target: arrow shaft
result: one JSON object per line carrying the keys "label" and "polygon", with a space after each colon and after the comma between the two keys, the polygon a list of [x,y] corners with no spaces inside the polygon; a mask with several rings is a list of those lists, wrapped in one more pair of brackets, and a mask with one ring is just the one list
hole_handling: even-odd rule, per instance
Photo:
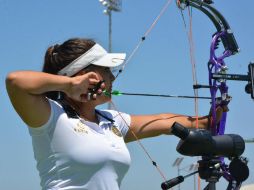
{"label": "arrow shaft", "polygon": [[154,97],[158,97],[173,98],[183,98],[192,99],[196,98],[203,99],[211,99],[211,97],[203,97],[187,96],[175,95],[171,95],[157,94],[153,94],[137,93],[129,93],[121,92],[121,95],[136,96],[145,96]]}

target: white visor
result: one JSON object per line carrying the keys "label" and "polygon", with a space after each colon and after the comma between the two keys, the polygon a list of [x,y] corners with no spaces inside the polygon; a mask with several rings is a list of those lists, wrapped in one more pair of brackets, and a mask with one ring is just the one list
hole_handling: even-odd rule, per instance
{"label": "white visor", "polygon": [[102,47],[98,44],[96,44],[86,52],[76,59],[69,64],[58,72],[58,75],[71,76],[72,76],[91,64],[99,66],[108,67],[116,67],[120,65],[124,62],[126,55],[125,53],[109,53]]}

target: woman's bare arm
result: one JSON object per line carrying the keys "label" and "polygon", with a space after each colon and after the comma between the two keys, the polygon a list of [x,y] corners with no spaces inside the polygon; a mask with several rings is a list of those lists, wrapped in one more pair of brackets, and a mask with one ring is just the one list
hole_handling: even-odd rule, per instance
{"label": "woman's bare arm", "polygon": [[6,78],[6,86],[8,93],[10,99],[16,111],[20,116],[24,122],[28,125],[32,127],[38,127],[47,122],[50,115],[50,107],[47,99],[44,94],[50,91],[61,91],[65,93],[69,96],[76,100],[81,101],[86,101],[82,95],[83,94],[87,93],[87,89],[91,87],[91,85],[95,84],[99,81],[96,74],[91,72],[80,76],[69,78],[71,77],[61,76],[41,72],[27,71],[17,71],[9,74]]}
{"label": "woman's bare arm", "polygon": [[[136,139],[134,135],[135,134],[139,139],[158,136],[163,134],[167,134],[167,135],[171,134],[171,128],[174,122],[177,122],[181,124],[186,127],[193,128],[195,128],[196,124],[196,119],[193,117],[182,115],[167,113],[168,114],[147,115],[143,115],[131,116],[131,122],[130,129],[127,134],[124,141],[128,142],[135,141]],[[200,128],[207,128],[208,122],[208,118],[207,116],[205,117],[200,117],[198,121],[199,127]]]}

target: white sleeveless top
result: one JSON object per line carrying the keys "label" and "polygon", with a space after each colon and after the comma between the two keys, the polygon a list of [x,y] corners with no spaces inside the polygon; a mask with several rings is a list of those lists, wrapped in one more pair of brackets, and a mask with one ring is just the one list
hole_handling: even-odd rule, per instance
{"label": "white sleeveless top", "polygon": [[[42,190],[118,190],[122,180],[128,169],[131,161],[129,153],[123,138],[127,133],[130,122],[130,115],[111,110],[99,111],[99,125],[95,123],[89,122],[82,119],[69,118],[60,104],[54,101],[49,100],[51,107],[51,114],[47,123],[38,128],[33,128],[29,127],[29,131],[32,138],[34,153],[41,181]],[[106,118],[110,118],[114,120],[114,124]],[[100,115],[107,116],[105,118]]]}

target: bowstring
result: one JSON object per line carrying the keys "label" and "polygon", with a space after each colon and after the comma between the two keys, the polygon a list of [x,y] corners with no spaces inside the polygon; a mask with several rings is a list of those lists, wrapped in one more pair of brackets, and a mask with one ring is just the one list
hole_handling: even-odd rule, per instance
{"label": "bowstring", "polygon": [[110,100],[110,102],[113,107],[115,111],[117,111],[118,114],[124,122],[126,126],[127,126],[129,130],[132,134],[135,139],[139,145],[145,153],[149,159],[155,167],[158,172],[164,181],[166,181],[167,180],[164,174],[159,166],[154,160],[151,155],[150,155],[145,147],[142,143],[141,141],[134,132],[131,128],[127,121],[125,120],[120,111],[119,112],[116,106],[112,100]]}

